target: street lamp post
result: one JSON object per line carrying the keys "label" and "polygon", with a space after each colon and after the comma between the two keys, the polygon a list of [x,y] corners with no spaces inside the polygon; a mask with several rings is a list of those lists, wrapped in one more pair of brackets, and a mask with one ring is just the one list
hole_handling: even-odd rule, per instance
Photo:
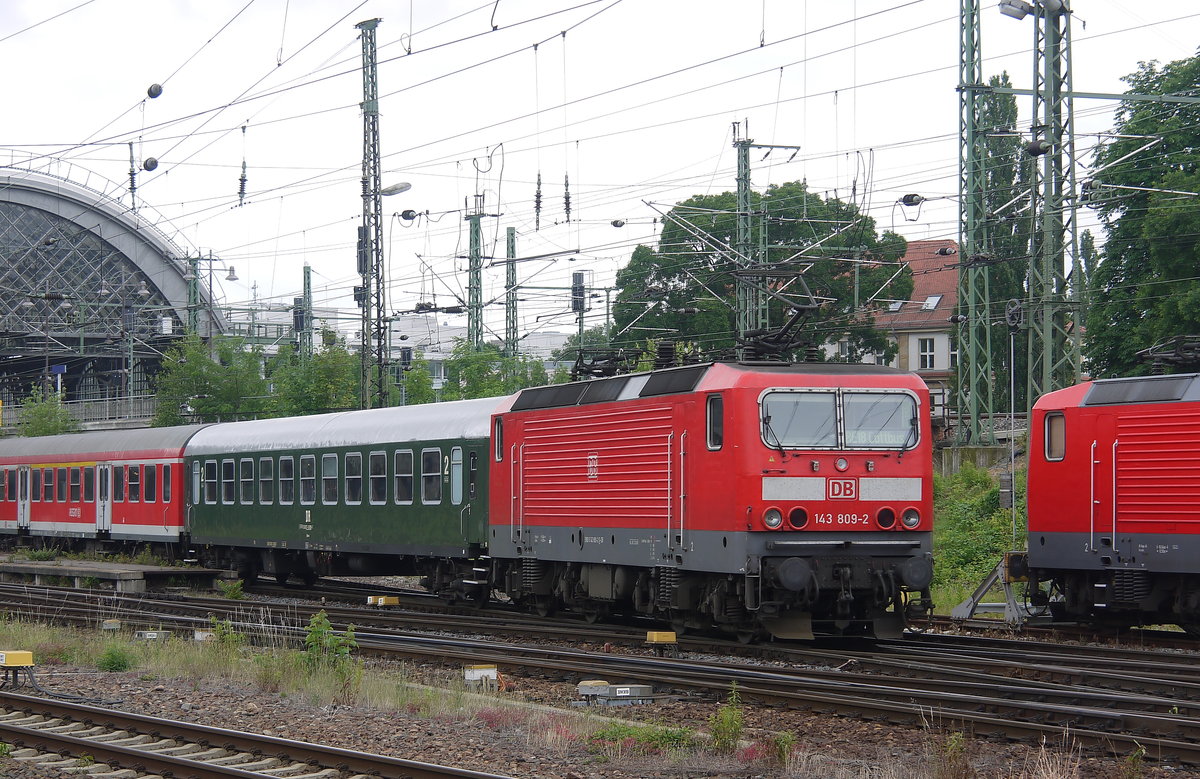
{"label": "street lamp post", "polygon": [[[43,400],[50,396],[50,332],[49,328],[51,316],[54,311],[67,312],[73,307],[72,303],[61,293],[47,291],[39,294],[30,294],[20,305],[27,313],[35,306],[34,300],[41,300],[46,302],[43,308],[43,373],[41,379]],[[58,305],[52,305],[55,301]]]}

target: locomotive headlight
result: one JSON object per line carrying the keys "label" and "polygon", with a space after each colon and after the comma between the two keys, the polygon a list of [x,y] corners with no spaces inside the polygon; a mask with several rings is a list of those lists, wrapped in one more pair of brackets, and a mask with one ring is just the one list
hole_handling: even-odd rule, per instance
{"label": "locomotive headlight", "polygon": [[912,529],[917,527],[920,522],[920,513],[914,508],[910,508],[905,510],[902,516],[902,523],[905,528]]}
{"label": "locomotive headlight", "polygon": [[764,513],[763,522],[766,527],[773,530],[779,528],[782,524],[783,520],[783,516],[780,510],[776,508],[770,508]]}
{"label": "locomotive headlight", "polygon": [[835,462],[835,467],[839,472],[843,472],[847,470],[849,466],[847,459],[843,457],[838,457]]}

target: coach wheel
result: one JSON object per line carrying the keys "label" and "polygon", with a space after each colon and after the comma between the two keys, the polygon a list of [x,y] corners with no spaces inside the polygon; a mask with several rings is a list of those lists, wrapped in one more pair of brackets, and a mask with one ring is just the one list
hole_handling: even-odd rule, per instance
{"label": "coach wheel", "polygon": [[550,598],[544,597],[536,600],[533,607],[536,614],[541,617],[549,617],[556,613],[557,609],[556,606]]}
{"label": "coach wheel", "polygon": [[685,618],[681,615],[677,616],[673,616],[670,622],[672,631],[676,633],[677,636],[683,636],[688,630],[688,626]]}
{"label": "coach wheel", "polygon": [[312,571],[305,571],[301,576],[303,583],[306,587],[312,587],[318,580],[318,575]]}
{"label": "coach wheel", "polygon": [[277,571],[274,575],[276,582],[280,585],[285,585],[289,578],[290,574],[286,571]]}
{"label": "coach wheel", "polygon": [[743,629],[737,631],[736,635],[737,641],[741,644],[752,644],[757,637],[757,631],[753,629]]}

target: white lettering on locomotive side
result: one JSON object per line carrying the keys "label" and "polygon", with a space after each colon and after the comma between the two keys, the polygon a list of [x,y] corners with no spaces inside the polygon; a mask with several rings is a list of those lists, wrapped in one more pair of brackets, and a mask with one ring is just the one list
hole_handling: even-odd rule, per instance
{"label": "white lettering on locomotive side", "polygon": [[825,526],[843,527],[870,526],[871,522],[870,514],[865,513],[817,513],[813,515],[814,524]]}

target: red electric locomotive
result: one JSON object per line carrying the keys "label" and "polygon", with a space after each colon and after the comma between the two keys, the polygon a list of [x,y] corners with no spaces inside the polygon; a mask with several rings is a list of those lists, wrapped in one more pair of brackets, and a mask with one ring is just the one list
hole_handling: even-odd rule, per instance
{"label": "red electric locomotive", "polygon": [[182,427],[117,431],[88,435],[65,435],[7,440],[0,461],[0,533],[52,538],[111,540],[115,542],[146,542],[171,555],[179,541],[185,514],[182,459],[184,446],[201,424]]}
{"label": "red electric locomotive", "polygon": [[925,383],[916,375],[876,366],[836,364],[712,363],[521,391],[493,421],[489,554],[501,570],[496,584],[512,597],[545,613],[566,606],[598,617],[613,610],[668,618],[678,629],[717,626],[746,640],[765,631],[781,637],[811,637],[813,633],[892,634],[900,628],[910,592],[920,594],[908,607],[927,610],[931,576],[932,470],[929,398]]}
{"label": "red electric locomotive", "polygon": [[1085,618],[1120,626],[1176,622],[1192,633],[1200,633],[1200,456],[1200,373],[1091,381],[1045,395],[1034,406],[1031,425],[1028,485],[1028,562],[1032,579],[1031,592],[1039,593],[1057,618]]}

